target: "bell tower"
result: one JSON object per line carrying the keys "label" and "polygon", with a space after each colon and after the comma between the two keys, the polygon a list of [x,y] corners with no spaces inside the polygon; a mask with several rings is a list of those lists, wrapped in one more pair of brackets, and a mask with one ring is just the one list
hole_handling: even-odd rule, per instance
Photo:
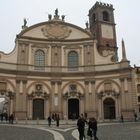
{"label": "bell tower", "polygon": [[97,39],[98,44],[98,51],[99,51],[101,55],[106,56],[112,53],[114,53],[117,57],[117,50],[116,35],[115,26],[114,15],[113,11],[114,11],[113,5],[100,2],[96,2],[94,6],[89,10],[89,22],[90,30],[93,36]]}

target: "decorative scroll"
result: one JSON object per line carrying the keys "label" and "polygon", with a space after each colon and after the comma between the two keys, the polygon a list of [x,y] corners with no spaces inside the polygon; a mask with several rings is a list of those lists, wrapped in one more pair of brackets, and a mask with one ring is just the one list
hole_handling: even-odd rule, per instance
{"label": "decorative scroll", "polygon": [[30,94],[28,94],[28,98],[31,99],[37,97],[41,97],[47,99],[49,98],[49,93],[48,93],[45,91],[43,91],[43,88],[41,84],[37,84],[35,88],[35,91],[31,91],[33,92]]}
{"label": "decorative scroll", "polygon": [[43,28],[42,27],[42,32],[44,36],[50,39],[63,39],[69,37],[69,36],[71,32],[70,28],[69,30],[67,26],[59,24],[60,23],[53,23],[55,24],[50,24]]}
{"label": "decorative scroll", "polygon": [[84,97],[84,96],[85,95],[80,92],[65,92],[67,93],[63,94],[63,98],[66,99],[70,98],[71,97],[75,97],[80,98],[80,99]]}
{"label": "decorative scroll", "polygon": [[116,91],[111,90],[109,91],[102,91],[98,93],[97,92],[97,97],[100,99],[105,96],[115,96],[113,97],[118,98],[120,94],[120,92],[116,92]]}

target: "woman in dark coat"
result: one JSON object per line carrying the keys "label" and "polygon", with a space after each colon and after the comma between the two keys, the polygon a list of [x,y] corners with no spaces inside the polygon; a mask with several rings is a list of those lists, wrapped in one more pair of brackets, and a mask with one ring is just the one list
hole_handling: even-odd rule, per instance
{"label": "woman in dark coat", "polygon": [[88,123],[88,132],[87,133],[89,137],[90,135],[91,140],[92,140],[92,137],[94,137],[94,140],[98,140],[97,135],[96,137],[97,133],[97,122],[95,118],[90,118],[89,122]]}

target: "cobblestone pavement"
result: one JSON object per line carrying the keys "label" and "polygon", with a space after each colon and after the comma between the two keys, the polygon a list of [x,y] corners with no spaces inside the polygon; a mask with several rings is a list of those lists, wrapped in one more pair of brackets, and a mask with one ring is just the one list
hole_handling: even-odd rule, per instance
{"label": "cobblestone pavement", "polygon": [[54,135],[50,133],[46,133],[46,132],[41,130],[28,128],[20,127],[15,127],[14,125],[12,126],[4,125],[0,125],[0,140],[54,140],[53,136]]}
{"label": "cobblestone pavement", "polygon": [[99,140],[140,140],[140,123],[138,122],[134,123],[127,123],[119,124],[109,125],[99,126],[98,134]]}
{"label": "cobblestone pavement", "polygon": [[[68,124],[70,125],[63,124],[58,127],[57,127],[54,125],[50,126],[52,127],[48,127],[48,125],[44,124],[46,125],[26,125],[16,124],[12,125],[4,124],[0,124],[0,140],[78,140],[78,132],[76,127],[76,123],[74,124]],[[125,123],[100,123],[98,126],[98,131],[97,135],[99,139],[100,140],[140,140],[140,122],[133,122],[127,123],[129,122]],[[85,133],[86,135],[87,130],[87,128],[86,128]],[[86,140],[90,139],[86,136]]]}
{"label": "cobblestone pavement", "polygon": [[[134,123],[130,122],[132,123],[118,123],[110,124],[112,123],[108,124],[99,124],[98,128],[98,132],[97,135],[99,139],[100,140],[140,140],[140,123],[138,122]],[[77,130],[74,130],[73,133],[74,137],[77,139],[78,139]],[[86,135],[86,139],[90,139],[87,137]],[[85,131],[86,134],[87,130],[87,128]]]}

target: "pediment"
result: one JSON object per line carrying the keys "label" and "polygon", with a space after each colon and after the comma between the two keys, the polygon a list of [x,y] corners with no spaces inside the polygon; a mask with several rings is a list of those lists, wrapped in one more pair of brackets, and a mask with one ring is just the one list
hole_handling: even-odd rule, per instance
{"label": "pediment", "polygon": [[83,29],[80,27],[76,26],[72,24],[67,23],[60,21],[55,22],[57,21],[53,22],[46,22],[37,24],[30,27],[28,27],[21,32],[18,36],[21,37],[40,38],[38,39],[78,39],[91,38],[91,36],[89,32],[84,29]]}

